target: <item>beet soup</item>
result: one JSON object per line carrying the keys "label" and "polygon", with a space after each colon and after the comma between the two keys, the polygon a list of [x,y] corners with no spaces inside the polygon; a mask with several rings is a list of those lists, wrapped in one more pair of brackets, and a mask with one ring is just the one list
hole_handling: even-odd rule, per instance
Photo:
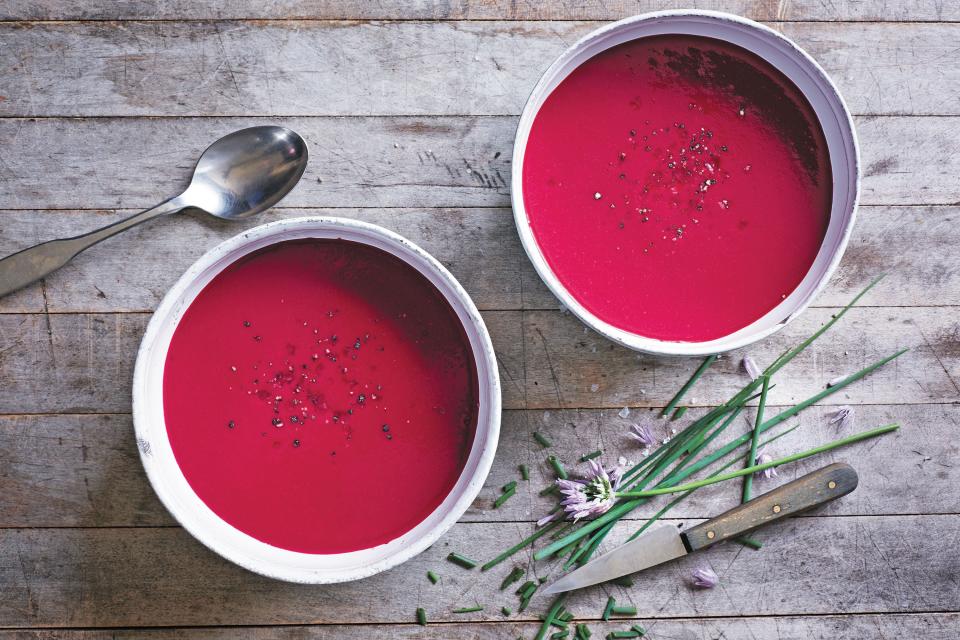
{"label": "beet soup", "polygon": [[750,325],[776,306],[799,285],[815,260],[829,224],[833,184],[826,140],[812,107],[795,85],[763,59],[736,45],[700,36],[666,35],[638,39],[601,52],[575,69],[546,98],[532,124],[522,168],[523,202],[535,239],[553,273],[570,294],[595,316],[622,330],[659,340],[695,342],[717,339]]}
{"label": "beet soup", "polygon": [[281,242],[247,255],[220,272],[191,303],[175,330],[166,359],[163,382],[164,419],[174,455],[188,483],[204,503],[226,522],[264,543],[296,552],[323,554],[350,552],[385,544],[412,529],[441,504],[457,481],[468,458],[476,428],[478,405],[477,369],[469,341],[454,310],[434,285],[408,263],[380,249],[345,240],[312,239]]}

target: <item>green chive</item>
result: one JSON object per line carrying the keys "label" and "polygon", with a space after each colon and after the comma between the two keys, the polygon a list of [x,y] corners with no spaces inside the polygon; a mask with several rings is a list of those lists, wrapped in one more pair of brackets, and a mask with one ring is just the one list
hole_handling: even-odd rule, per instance
{"label": "green chive", "polygon": [[484,610],[484,606],[475,606],[471,607],[465,607],[452,610],[454,614],[461,614],[477,612]]}
{"label": "green chive", "polygon": [[427,620],[425,610],[422,608],[416,608],[416,615],[417,623],[421,626],[427,626]]}
{"label": "green chive", "polygon": [[618,493],[617,496],[630,497],[645,497],[682,492],[754,473],[802,459],[828,451],[841,446],[884,434],[899,428],[899,424],[894,423],[827,443],[811,449],[763,464],[750,466],[738,471],[682,485],[678,485],[635,492]]}
{"label": "green chive", "polygon": [[551,441],[535,430],[532,434],[533,437],[542,447],[547,448],[551,447],[552,445]]}
{"label": "green chive", "polygon": [[676,409],[671,417],[671,421],[675,421],[681,418],[686,412],[688,408],[687,406],[681,406]]}
{"label": "green chive", "polygon": [[577,624],[575,629],[577,638],[577,640],[588,640],[592,634],[586,624]]}
{"label": "green chive", "polygon": [[610,581],[613,584],[624,587],[634,587],[634,581],[628,575],[617,578]]}
{"label": "green chive", "polygon": [[568,611],[564,611],[563,613],[558,616],[558,618],[564,622],[569,622],[573,620],[574,616],[573,614]]}
{"label": "green chive", "polygon": [[509,616],[512,614],[512,610],[508,607],[504,606],[501,609],[501,613],[505,616]]}
{"label": "green chive", "polygon": [[464,568],[471,569],[477,566],[477,562],[460,554],[452,551],[447,557],[447,560]]}
{"label": "green chive", "polygon": [[558,458],[554,455],[549,455],[547,460],[550,465],[554,470],[559,479],[567,479],[568,475],[562,464]]}
{"label": "green chive", "polygon": [[623,606],[615,606],[611,608],[611,613],[614,615],[635,616],[637,614],[637,610],[635,606],[629,605]]}
{"label": "green chive", "polygon": [[523,596],[528,590],[531,594],[536,587],[536,582],[528,580],[521,585],[515,592],[516,596],[517,595]]}
{"label": "green chive", "polygon": [[634,625],[630,627],[633,631],[637,632],[640,637],[643,637],[646,633],[646,631],[642,626],[638,625]]}
{"label": "green chive", "polygon": [[605,621],[608,621],[613,609],[616,604],[615,599],[611,596],[609,596],[602,615],[602,619]]}
{"label": "green chive", "polygon": [[602,450],[596,450],[596,451],[586,454],[580,457],[579,462],[586,462],[602,455]]}
{"label": "green chive", "polygon": [[[768,376],[762,376],[762,389],[757,411],[751,439],[750,451],[747,459],[746,466],[751,466],[755,464],[757,459],[757,455],[758,441],[763,420],[770,379]],[[746,503],[751,499],[753,476],[752,474],[744,477],[742,492],[742,503]]]}
{"label": "green chive", "polygon": [[762,543],[752,538],[746,537],[741,537],[736,539],[736,542],[740,543],[741,545],[746,546],[755,550],[758,550],[762,548]]}
{"label": "green chive", "polygon": [[544,535],[554,530],[558,522],[552,522],[545,526],[515,545],[509,548],[491,560],[484,564],[481,568],[482,571],[486,571],[507,559],[519,551],[530,545]]}
{"label": "green chive", "polygon": [[518,468],[521,475],[522,480],[529,480],[529,467],[525,464],[520,464]]}
{"label": "green chive", "polygon": [[561,640],[567,638],[569,634],[569,630],[563,630],[555,633],[550,636],[551,640]]}
{"label": "green chive", "polygon": [[505,490],[503,494],[496,499],[493,504],[494,509],[498,508],[514,495],[516,490],[515,486],[508,489],[510,490]]}
{"label": "green chive", "polygon": [[432,584],[436,584],[439,580],[439,576],[435,573],[432,571],[427,571],[427,576],[429,580]]}
{"label": "green chive", "polygon": [[519,567],[514,567],[508,575],[504,579],[501,584],[500,589],[501,591],[506,589],[509,586],[518,581],[522,578],[525,573],[525,570]]}
{"label": "green chive", "polygon": [[669,403],[660,413],[661,417],[668,415],[676,406],[689,389],[693,386],[711,364],[717,359],[717,354],[707,356],[691,377],[681,388]]}
{"label": "green chive", "polygon": [[534,640],[543,640],[549,631],[551,626],[550,622],[554,619],[558,612],[563,608],[563,604],[567,594],[561,594],[555,599],[547,613],[537,633],[534,638]]}
{"label": "green chive", "polygon": [[517,484],[517,482],[515,481],[511,481],[501,487],[501,491],[504,492],[511,491],[516,488]]}
{"label": "green chive", "polygon": [[636,638],[641,636],[637,632],[631,629],[626,631],[614,631],[609,633],[606,638],[610,640],[614,640],[628,638]]}

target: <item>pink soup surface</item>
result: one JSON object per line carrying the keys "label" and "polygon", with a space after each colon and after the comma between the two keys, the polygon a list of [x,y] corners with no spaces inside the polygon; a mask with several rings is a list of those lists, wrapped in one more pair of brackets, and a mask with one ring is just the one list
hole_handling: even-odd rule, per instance
{"label": "pink soup surface", "polygon": [[164,370],[164,416],[173,452],[190,486],[209,508],[229,524],[265,543],[293,551],[318,554],[350,552],[384,544],[411,530],[441,504],[462,473],[474,438],[479,398],[474,357],[459,318],[437,289],[413,267],[382,250],[349,241],[315,239],[282,242],[253,253],[228,266],[207,285],[187,309],[172,338]]}
{"label": "pink soup surface", "polygon": [[617,328],[654,339],[697,342],[719,338],[741,329],[768,313],[798,286],[814,262],[829,223],[833,183],[826,141],[812,107],[793,83],[763,59],[735,45],[700,36],[666,35],[639,39],[609,49],[580,65],[551,92],[534,120],[523,163],[523,199],[533,233],[550,268],[567,291],[591,313]]}

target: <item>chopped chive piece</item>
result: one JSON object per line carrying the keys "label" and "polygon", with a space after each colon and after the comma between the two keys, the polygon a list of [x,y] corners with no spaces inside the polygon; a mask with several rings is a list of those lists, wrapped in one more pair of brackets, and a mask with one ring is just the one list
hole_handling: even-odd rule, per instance
{"label": "chopped chive piece", "polygon": [[556,617],[550,621],[550,625],[558,628],[559,629],[567,629],[568,627],[567,622],[562,620]]}
{"label": "chopped chive piece", "polygon": [[550,455],[547,459],[548,462],[554,470],[559,479],[567,479],[568,475],[565,469],[559,459],[554,455]]}
{"label": "chopped chive piece", "polygon": [[515,592],[516,595],[523,595],[528,589],[537,587],[535,581],[528,580],[521,585]]}
{"label": "chopped chive piece", "polygon": [[484,610],[484,606],[479,606],[458,608],[453,610],[453,613],[457,614],[461,614],[477,612]]}
{"label": "chopped chive piece", "polygon": [[596,450],[596,451],[586,454],[580,457],[579,462],[586,462],[602,455],[602,450]]}
{"label": "chopped chive piece", "polygon": [[577,640],[588,640],[592,634],[586,624],[577,624],[575,629],[575,633]]}
{"label": "chopped chive piece", "polygon": [[501,491],[503,492],[507,492],[512,490],[516,488],[517,484],[517,482],[515,481],[511,481],[501,487]]}
{"label": "chopped chive piece", "polygon": [[564,622],[569,622],[573,620],[574,616],[571,612],[567,611],[564,611],[560,616],[559,614],[558,619],[562,620]]}
{"label": "chopped chive piece", "polygon": [[471,569],[477,566],[477,562],[460,554],[452,551],[447,557],[447,560],[464,568]]}
{"label": "chopped chive piece", "polygon": [[707,357],[698,368],[687,382],[681,388],[660,414],[661,417],[665,416],[672,412],[681,399],[703,374],[706,370],[716,359],[718,355],[714,354]]}
{"label": "chopped chive piece", "polygon": [[504,579],[501,584],[500,589],[501,591],[506,589],[507,587],[521,579],[525,573],[525,570],[519,567],[514,567],[508,575]]}
{"label": "chopped chive piece", "polygon": [[736,542],[740,543],[741,545],[746,546],[755,550],[759,550],[763,546],[761,542],[749,537],[741,537],[736,539]]}
{"label": "chopped chive piece", "polygon": [[646,631],[642,626],[638,625],[634,625],[630,627],[633,631],[637,632],[640,637],[641,637],[645,636],[646,632]]}
{"label": "chopped chive piece", "polygon": [[535,430],[532,434],[533,437],[542,447],[547,448],[552,446],[551,441]]}
{"label": "chopped chive piece", "polygon": [[500,496],[494,501],[493,506],[494,509],[498,508],[514,495],[516,490],[515,486],[507,490]]}
{"label": "chopped chive piece", "polygon": [[550,629],[550,623],[562,608],[566,595],[562,594],[555,599],[547,613],[537,633],[534,638],[534,640],[543,640]]}
{"label": "chopped chive piece", "polygon": [[538,583],[540,584],[544,584],[547,580],[548,578],[545,576],[538,578]]}
{"label": "chopped chive piece", "polygon": [[612,580],[610,582],[616,585],[626,587],[630,587],[634,586],[634,582],[629,575],[623,576]]}
{"label": "chopped chive piece", "polygon": [[601,618],[605,621],[609,620],[612,610],[616,603],[614,598],[611,595],[608,599]]}
{"label": "chopped chive piece", "polygon": [[569,630],[563,630],[555,633],[550,636],[551,640],[561,640],[567,638],[569,634]]}
{"label": "chopped chive piece", "polygon": [[609,640],[613,640],[629,638],[635,638],[640,637],[640,634],[635,631],[631,629],[626,631],[614,631],[609,633],[606,637]]}
{"label": "chopped chive piece", "polygon": [[671,417],[671,421],[675,421],[682,417],[686,413],[688,406],[681,406],[676,409]]}
{"label": "chopped chive piece", "polygon": [[538,495],[543,496],[553,493],[558,490],[555,484],[551,484],[540,491]]}
{"label": "chopped chive piece", "polygon": [[631,605],[626,605],[622,606],[615,606],[611,608],[611,613],[615,615],[631,616],[635,616],[637,612],[636,607]]}
{"label": "chopped chive piece", "polygon": [[505,616],[509,616],[512,614],[512,610],[508,607],[504,606],[501,609],[501,613]]}
{"label": "chopped chive piece", "polygon": [[436,584],[439,580],[439,576],[435,573],[432,571],[427,571],[427,576],[429,580],[432,584]]}
{"label": "chopped chive piece", "polygon": [[518,468],[521,475],[522,480],[529,480],[529,467],[525,464],[520,464]]}
{"label": "chopped chive piece", "polygon": [[427,626],[427,620],[425,610],[422,608],[416,608],[416,615],[417,623],[421,626]]}

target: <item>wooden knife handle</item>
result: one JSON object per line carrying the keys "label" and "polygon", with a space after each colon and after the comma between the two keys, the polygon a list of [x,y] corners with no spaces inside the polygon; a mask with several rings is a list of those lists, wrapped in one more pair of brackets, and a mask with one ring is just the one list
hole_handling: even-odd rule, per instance
{"label": "wooden knife handle", "polygon": [[738,537],[756,528],[823,504],[850,493],[857,487],[858,479],[856,471],[846,463],[834,463],[812,472],[690,529],[684,532],[681,536],[688,551],[695,551],[732,538]]}

